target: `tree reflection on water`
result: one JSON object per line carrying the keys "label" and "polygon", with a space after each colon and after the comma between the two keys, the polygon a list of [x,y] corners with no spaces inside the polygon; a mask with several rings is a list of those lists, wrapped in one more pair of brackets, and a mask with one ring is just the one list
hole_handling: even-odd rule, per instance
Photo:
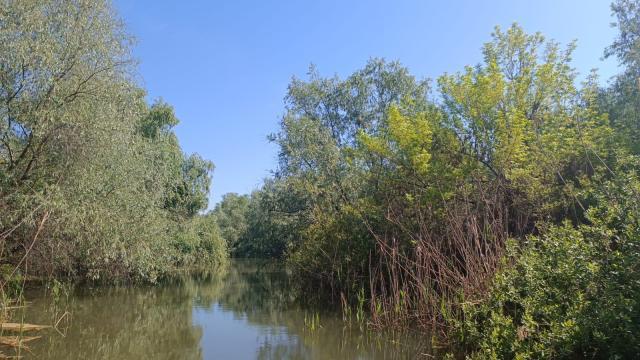
{"label": "tree reflection on water", "polygon": [[[415,358],[428,351],[428,338],[404,334],[365,332],[357,326],[346,326],[338,312],[302,304],[300,300],[309,296],[299,296],[289,275],[279,263],[268,261],[242,260],[232,262],[228,265],[195,275],[183,276],[163,285],[154,287],[118,287],[78,288],[67,298],[63,300],[31,293],[33,302],[25,314],[25,320],[37,323],[52,323],[62,308],[70,313],[59,327],[64,336],[54,331],[47,332],[43,338],[31,343],[32,355],[23,351],[22,355],[50,359],[220,359],[225,358],[290,359]],[[306,319],[315,318],[316,326],[310,327]]]}

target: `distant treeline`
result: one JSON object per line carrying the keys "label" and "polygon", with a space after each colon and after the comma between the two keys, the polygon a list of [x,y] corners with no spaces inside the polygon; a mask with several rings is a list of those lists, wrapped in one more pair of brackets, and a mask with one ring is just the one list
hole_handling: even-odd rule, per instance
{"label": "distant treeline", "polygon": [[574,45],[562,46],[537,34],[527,34],[518,26],[496,30],[482,49],[484,62],[430,82],[417,79],[398,63],[375,59],[347,78],[323,78],[312,67],[308,80],[294,79],[289,86],[280,130],[269,138],[279,146],[279,167],[262,188],[249,195],[227,194],[212,212],[233,256],[285,258],[298,272],[302,286],[323,290],[349,307],[366,302],[371,326],[420,327],[461,352],[476,358],[631,358],[640,353],[640,33],[640,0],[617,0],[612,6],[619,34],[604,56],[617,58],[623,70],[603,87],[593,71],[580,85],[570,60]]}
{"label": "distant treeline", "polygon": [[198,213],[206,208],[213,164],[197,155],[187,155],[181,149],[172,128],[178,123],[171,106],[159,100],[150,106],[145,100],[145,91],[138,84],[135,62],[130,53],[132,41],[108,0],[8,0],[0,3],[0,284],[3,290],[7,280],[20,280],[24,275],[59,276],[103,281],[128,280],[154,281],[177,267],[216,263],[226,258],[226,248],[212,220]]}

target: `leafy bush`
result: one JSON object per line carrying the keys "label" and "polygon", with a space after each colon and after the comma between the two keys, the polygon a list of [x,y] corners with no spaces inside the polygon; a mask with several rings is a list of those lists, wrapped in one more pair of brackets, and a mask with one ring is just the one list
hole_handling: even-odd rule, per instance
{"label": "leafy bush", "polygon": [[628,171],[605,181],[589,192],[596,203],[587,213],[588,224],[575,227],[569,223],[559,226],[552,226],[541,236],[531,236],[522,244],[512,241],[506,267],[497,274],[488,298],[481,300],[479,304],[471,303],[464,305],[464,320],[460,325],[460,341],[475,350],[474,358],[562,358],[579,356],[585,358],[634,358],[640,351],[640,181],[635,171]]}

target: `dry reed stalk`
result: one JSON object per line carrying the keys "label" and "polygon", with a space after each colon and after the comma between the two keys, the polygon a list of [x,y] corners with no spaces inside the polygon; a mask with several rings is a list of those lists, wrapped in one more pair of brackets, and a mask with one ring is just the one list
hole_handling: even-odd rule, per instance
{"label": "dry reed stalk", "polygon": [[[498,182],[488,186],[478,182],[473,196],[466,195],[447,201],[443,201],[443,216],[436,218],[430,209],[418,206],[408,210],[405,204],[390,204],[386,216],[387,220],[398,229],[397,233],[373,234],[377,243],[378,263],[371,267],[370,296],[371,324],[380,327],[411,327],[415,326],[440,333],[445,333],[450,317],[455,317],[461,302],[480,296],[486,291],[488,283],[499,267],[506,240],[511,232],[519,232],[528,227],[529,216],[522,216],[510,206],[510,193]],[[509,218],[527,219],[510,224]],[[400,242],[398,238],[409,239],[412,246],[407,246],[408,241]],[[407,218],[414,228],[406,226]]]}
{"label": "dry reed stalk", "polygon": [[32,341],[41,338],[40,336],[25,337],[19,336],[0,336],[0,345],[11,346],[9,347],[20,348],[27,348],[27,347],[24,343]]}
{"label": "dry reed stalk", "polygon": [[49,328],[52,326],[44,325],[40,325],[24,323],[0,323],[0,331],[22,332],[31,331],[38,331]]}

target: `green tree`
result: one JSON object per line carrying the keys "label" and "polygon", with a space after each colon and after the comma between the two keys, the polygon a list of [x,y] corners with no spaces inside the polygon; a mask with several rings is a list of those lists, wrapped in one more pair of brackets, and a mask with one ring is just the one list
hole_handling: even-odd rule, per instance
{"label": "green tree", "polygon": [[365,67],[343,80],[336,77],[323,79],[312,66],[309,81],[294,79],[289,86],[286,101],[287,112],[282,121],[280,132],[270,137],[280,148],[280,162],[276,177],[285,183],[291,194],[299,195],[296,218],[299,224],[306,224],[292,244],[288,246],[291,261],[303,270],[305,274],[337,289],[355,289],[361,287],[362,275],[368,271],[369,256],[375,244],[362,217],[372,215],[371,221],[379,221],[380,214],[363,211],[356,205],[371,188],[365,186],[363,174],[373,168],[381,169],[376,162],[354,161],[353,153],[358,141],[359,134],[374,134],[380,131],[390,107],[411,99],[413,112],[428,108],[427,96],[428,86],[426,81],[417,80],[399,63],[372,58]]}
{"label": "green tree", "polygon": [[[1,262],[24,266],[28,260],[30,271],[47,274],[79,276],[102,280],[125,279],[155,280],[186,259],[173,241],[199,211],[205,208],[212,165],[198,156],[184,156],[171,128],[177,123],[171,107],[161,102],[147,106],[144,91],[134,82],[136,71],[130,52],[131,39],[108,0],[61,1],[57,0],[33,1],[6,1],[0,10],[0,199]],[[167,209],[167,199],[171,199],[172,209]]]}
{"label": "green tree", "polygon": [[228,193],[223,196],[221,201],[216,205],[212,212],[219,227],[223,239],[224,239],[231,254],[235,254],[238,250],[241,240],[245,235],[247,231],[247,213],[249,206],[250,198],[246,195],[239,195],[235,193]]}
{"label": "green tree", "polygon": [[609,113],[612,124],[619,134],[618,141],[626,145],[629,150],[636,154],[640,153],[640,126],[637,120],[640,113],[640,9],[640,2],[633,0],[615,0],[611,7],[616,20],[614,26],[619,29],[619,33],[613,44],[605,50],[605,57],[616,57],[624,71],[614,78],[613,86],[603,92],[602,98],[605,110]]}

